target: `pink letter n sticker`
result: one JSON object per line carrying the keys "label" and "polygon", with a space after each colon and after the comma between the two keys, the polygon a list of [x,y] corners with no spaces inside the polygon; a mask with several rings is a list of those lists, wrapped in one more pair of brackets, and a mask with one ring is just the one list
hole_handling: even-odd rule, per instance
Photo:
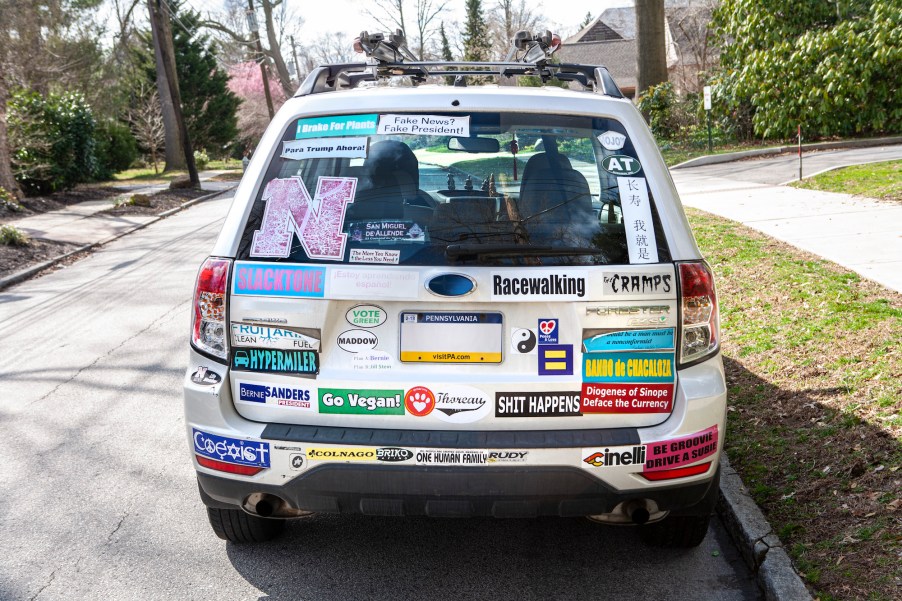
{"label": "pink letter n sticker", "polygon": [[319,177],[315,196],[311,199],[309,193],[300,177],[294,176],[289,178],[271,180],[267,185],[262,197],[266,204],[261,228],[254,233],[250,257],[289,257],[291,249],[292,233],[296,233],[308,258],[339,260],[343,258],[347,235],[342,230],[347,205],[354,201],[357,178]]}

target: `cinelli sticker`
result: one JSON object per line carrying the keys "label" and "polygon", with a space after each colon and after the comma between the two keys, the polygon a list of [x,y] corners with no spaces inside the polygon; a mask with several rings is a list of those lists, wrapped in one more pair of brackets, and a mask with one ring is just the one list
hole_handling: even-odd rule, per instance
{"label": "cinelli sticker", "polygon": [[625,465],[635,465],[640,466],[644,464],[646,459],[646,445],[635,445],[633,446],[612,447],[601,449],[583,449],[583,463],[591,467],[611,467]]}

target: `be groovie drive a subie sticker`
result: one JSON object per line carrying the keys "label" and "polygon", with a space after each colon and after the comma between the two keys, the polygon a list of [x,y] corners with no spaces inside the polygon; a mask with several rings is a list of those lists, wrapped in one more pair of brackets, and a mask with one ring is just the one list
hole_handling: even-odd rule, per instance
{"label": "be groovie drive a subie sticker", "polygon": [[254,233],[250,254],[253,257],[288,257],[291,251],[292,233],[296,234],[309,258],[316,259],[339,260],[343,258],[347,235],[341,232],[347,207],[354,200],[357,183],[357,178],[319,177],[315,194],[312,199],[300,177],[294,176],[288,178],[271,180],[267,185],[262,198],[267,203],[260,229]]}

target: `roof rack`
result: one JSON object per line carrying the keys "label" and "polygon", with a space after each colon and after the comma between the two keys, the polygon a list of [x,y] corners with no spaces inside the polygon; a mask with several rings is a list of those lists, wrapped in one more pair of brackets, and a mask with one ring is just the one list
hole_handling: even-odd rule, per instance
{"label": "roof rack", "polygon": [[443,61],[419,61],[407,47],[403,32],[399,29],[394,34],[370,33],[364,31],[355,41],[355,49],[368,55],[368,62],[336,64],[319,66],[309,74],[294,96],[298,96],[356,88],[361,82],[374,82],[395,77],[410,77],[414,86],[424,82],[430,77],[455,76],[454,86],[466,85],[466,76],[488,76],[505,77],[530,76],[542,78],[543,83],[551,79],[577,82],[585,89],[616,98],[624,98],[607,69],[602,66],[550,62],[551,55],[561,46],[560,37],[548,31],[535,36],[524,30],[516,33],[506,61],[493,62]]}

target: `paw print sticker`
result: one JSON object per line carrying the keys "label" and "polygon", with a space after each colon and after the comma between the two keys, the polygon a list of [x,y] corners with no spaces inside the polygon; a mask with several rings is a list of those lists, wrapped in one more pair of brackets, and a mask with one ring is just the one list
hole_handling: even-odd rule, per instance
{"label": "paw print sticker", "polygon": [[409,389],[405,396],[405,405],[408,412],[413,415],[419,417],[423,417],[431,413],[435,406],[435,397],[431,390],[425,387],[419,386]]}

